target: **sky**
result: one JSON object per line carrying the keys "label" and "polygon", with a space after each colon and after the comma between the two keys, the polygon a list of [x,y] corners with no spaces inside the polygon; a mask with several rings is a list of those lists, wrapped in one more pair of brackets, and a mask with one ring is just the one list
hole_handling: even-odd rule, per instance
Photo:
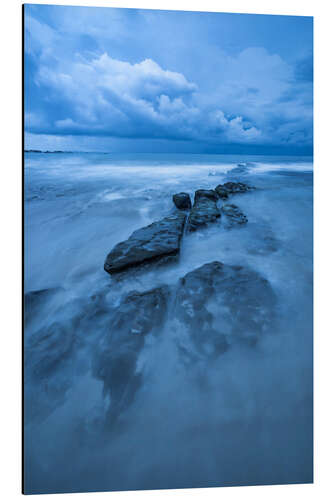
{"label": "sky", "polygon": [[39,5],[25,5],[24,23],[25,29],[24,45],[25,79],[24,86],[25,106],[25,149],[125,152],[183,153],[312,154],[313,140],[313,18],[309,17],[234,14]]}

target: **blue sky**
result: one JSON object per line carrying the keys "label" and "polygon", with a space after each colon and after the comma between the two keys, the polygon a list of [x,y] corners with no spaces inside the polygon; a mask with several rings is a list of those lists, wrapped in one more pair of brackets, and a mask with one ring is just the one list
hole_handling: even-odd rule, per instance
{"label": "blue sky", "polygon": [[302,17],[182,12],[86,7],[25,5],[25,148],[129,152],[150,152],[311,154],[313,139],[313,58],[312,17]]}

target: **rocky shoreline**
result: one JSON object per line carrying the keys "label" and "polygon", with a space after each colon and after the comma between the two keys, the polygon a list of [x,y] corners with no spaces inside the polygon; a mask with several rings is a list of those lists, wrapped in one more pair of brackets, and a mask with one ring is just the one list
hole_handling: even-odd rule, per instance
{"label": "rocky shoreline", "polygon": [[163,259],[169,259],[178,256],[180,249],[180,243],[183,233],[186,218],[186,214],[179,212],[179,213],[165,218],[135,231],[126,241],[118,243],[107,256],[104,266],[105,271],[111,274],[116,273],[134,267],[138,266],[150,261],[159,261]]}
{"label": "rocky shoreline", "polygon": [[[93,322],[98,330],[99,321],[110,326],[102,331],[91,353],[91,366],[94,377],[103,382],[104,393],[110,395],[110,404],[108,414],[111,420],[118,417],[131,403],[141,385],[142,374],[137,371],[137,363],[147,335],[158,336],[166,330],[181,328],[182,336],[176,341],[182,362],[186,364],[212,360],[224,353],[236,342],[242,342],[253,347],[262,334],[268,331],[274,320],[275,295],[269,282],[257,272],[245,266],[228,265],[214,260],[192,270],[179,279],[175,284],[161,285],[146,291],[128,290],[115,305],[109,306],[105,303],[105,291],[98,297],[86,297],[83,311],[78,309],[74,300],[63,307],[78,312],[65,324],[52,323],[47,329],[39,328],[25,343],[25,366],[26,380],[39,384],[40,380],[47,379],[50,393],[46,399],[51,409],[59,397],[53,394],[51,389],[53,377],[68,365],[70,358],[77,356],[81,342],[85,342],[78,332],[88,330]],[[178,193],[173,196],[176,212],[135,231],[128,239],[117,244],[108,254],[104,266],[105,271],[114,277],[120,274],[125,278],[130,269],[139,269],[143,272],[156,263],[163,265],[175,262],[179,256],[183,237],[224,219],[226,228],[245,225],[248,218],[229,199],[234,195],[255,189],[243,183],[228,182],[211,190],[200,189],[195,192],[193,205],[189,193]],[[29,292],[25,297],[26,325],[32,320],[34,311],[53,299],[60,289]],[[40,401],[31,396],[29,413],[33,416],[35,405],[39,405]],[[64,380],[64,392],[68,388]],[[184,336],[190,340],[184,342]]]}
{"label": "rocky shoreline", "polygon": [[234,226],[246,224],[248,219],[235,204],[225,204],[219,209],[217,204],[218,200],[227,201],[233,194],[245,193],[256,188],[241,182],[226,182],[224,185],[219,185],[213,190],[200,189],[195,192],[193,206],[189,194],[182,192],[173,195],[173,201],[178,211],[173,215],[164,218],[136,231],[126,240],[117,244],[107,255],[104,266],[105,271],[111,274],[115,274],[128,269],[137,267],[150,262],[168,262],[178,259],[181,241],[185,232],[194,232],[218,221],[222,216],[226,218],[226,227],[230,228]]}

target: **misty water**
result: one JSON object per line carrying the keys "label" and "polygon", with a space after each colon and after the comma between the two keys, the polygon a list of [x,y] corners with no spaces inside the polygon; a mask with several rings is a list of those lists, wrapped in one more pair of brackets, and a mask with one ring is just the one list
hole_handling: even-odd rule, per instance
{"label": "misty water", "polygon": [[[122,155],[85,153],[49,154],[27,153],[25,157],[25,423],[24,448],[26,493],[199,487],[312,482],[312,476],[312,158],[188,155]],[[210,299],[210,313],[221,319],[216,331],[228,332],[231,324],[242,326],[238,335],[224,352],[199,351],[195,340],[174,317],[171,296],[166,319],[139,343],[127,396],[121,405],[105,382],[111,360],[103,347],[112,354],[127,348],[121,344],[121,331],[110,334],[113,319],[125,296],[134,290],[141,292],[163,286],[176,287],[181,277],[213,260],[232,266],[242,266],[265,279],[272,298],[267,323],[256,342],[243,342],[252,320],[246,323],[242,310],[257,292],[255,287],[248,289],[249,297],[233,297],[236,315],[224,321],[218,297]],[[172,201],[172,194],[183,191],[193,194],[199,188],[211,189],[228,180],[242,181],[255,186],[255,190],[233,196],[232,200],[249,219],[246,225],[227,229],[223,215],[218,223],[183,236],[179,261],[167,266],[148,265],[140,272],[130,271],[120,278],[110,276],[103,269],[105,257],[115,244],[128,238],[133,231],[177,211]],[[258,313],[266,295],[258,288]]]}

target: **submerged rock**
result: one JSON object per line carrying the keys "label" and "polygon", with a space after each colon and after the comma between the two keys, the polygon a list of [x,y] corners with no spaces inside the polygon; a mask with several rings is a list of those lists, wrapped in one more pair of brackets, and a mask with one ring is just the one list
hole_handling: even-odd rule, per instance
{"label": "submerged rock", "polygon": [[154,261],[177,256],[180,249],[180,243],[186,218],[186,214],[179,212],[179,213],[168,217],[137,230],[126,240],[116,245],[107,256],[104,266],[105,271],[111,274],[119,272],[129,268],[134,267],[149,261]]}
{"label": "submerged rock", "polygon": [[73,383],[76,366],[75,360],[79,343],[77,336],[77,323],[69,321],[62,322],[54,322],[32,333],[26,328],[24,347],[24,405],[26,422],[41,422],[51,414],[54,410],[65,402],[69,390]]}
{"label": "submerged rock", "polygon": [[41,329],[33,334],[25,343],[25,372],[28,378],[30,376],[39,380],[46,378],[53,372],[57,370],[62,363],[71,355],[75,340],[74,328],[72,324],[65,325],[55,322],[49,326]]}
{"label": "submerged rock", "polygon": [[113,312],[108,334],[102,338],[96,350],[93,365],[94,375],[104,383],[104,392],[110,395],[110,404],[109,415],[114,418],[129,406],[141,384],[142,376],[137,365],[138,358],[145,342],[145,336],[153,332],[162,325],[167,310],[168,288],[166,286],[143,292],[133,291],[125,297]]}
{"label": "submerged rock", "polygon": [[201,375],[200,366],[205,371],[205,363],[223,354],[232,344],[240,342],[252,345],[271,327],[274,315],[275,296],[269,283],[255,271],[241,266],[225,265],[220,262],[210,262],[188,273],[174,285],[164,286],[143,292],[134,291],[125,296],[119,304],[108,311],[109,322],[106,330],[95,345],[92,366],[94,376],[103,382],[104,392],[109,401],[108,420],[110,424],[130,407],[137,393],[143,387],[147,364],[154,354],[154,346],[159,345],[159,335],[163,332],[177,346],[181,362],[189,365],[193,371],[194,376]]}
{"label": "submerged rock", "polygon": [[240,266],[226,265],[216,261],[204,265],[188,273],[180,280],[176,296],[174,316],[183,326],[182,330],[186,330],[188,334],[188,342],[182,343],[182,352],[190,358],[194,348],[199,357],[205,356],[214,357],[220,355],[237,339],[254,344],[262,333],[268,331],[271,325],[274,313],[275,297],[269,282],[256,272],[248,268]]}
{"label": "submerged rock", "polygon": [[182,192],[173,195],[173,201],[177,208],[183,210],[191,209],[192,206],[191,201],[190,195],[187,193]]}
{"label": "submerged rock", "polygon": [[213,222],[216,222],[219,217],[220,219],[221,214],[217,207],[216,203],[218,199],[217,193],[213,190],[205,190],[201,189],[196,191],[195,196],[194,204],[189,216],[188,223],[188,230],[191,232],[195,231],[199,228]]}
{"label": "submerged rock", "polygon": [[26,327],[34,317],[38,314],[46,303],[55,296],[57,292],[61,291],[63,289],[60,287],[54,287],[45,289],[35,290],[25,293],[24,298],[24,320]]}
{"label": "submerged rock", "polygon": [[247,217],[241,211],[236,205],[232,204],[225,204],[222,208],[222,210],[223,214],[227,216],[228,222],[228,226],[231,227],[238,224],[239,225],[247,223],[248,221]]}
{"label": "submerged rock", "polygon": [[250,254],[257,255],[267,255],[271,253],[277,252],[281,246],[281,242],[279,241],[269,225],[263,221],[252,226],[251,232],[253,236],[249,241],[247,245],[247,250]]}

